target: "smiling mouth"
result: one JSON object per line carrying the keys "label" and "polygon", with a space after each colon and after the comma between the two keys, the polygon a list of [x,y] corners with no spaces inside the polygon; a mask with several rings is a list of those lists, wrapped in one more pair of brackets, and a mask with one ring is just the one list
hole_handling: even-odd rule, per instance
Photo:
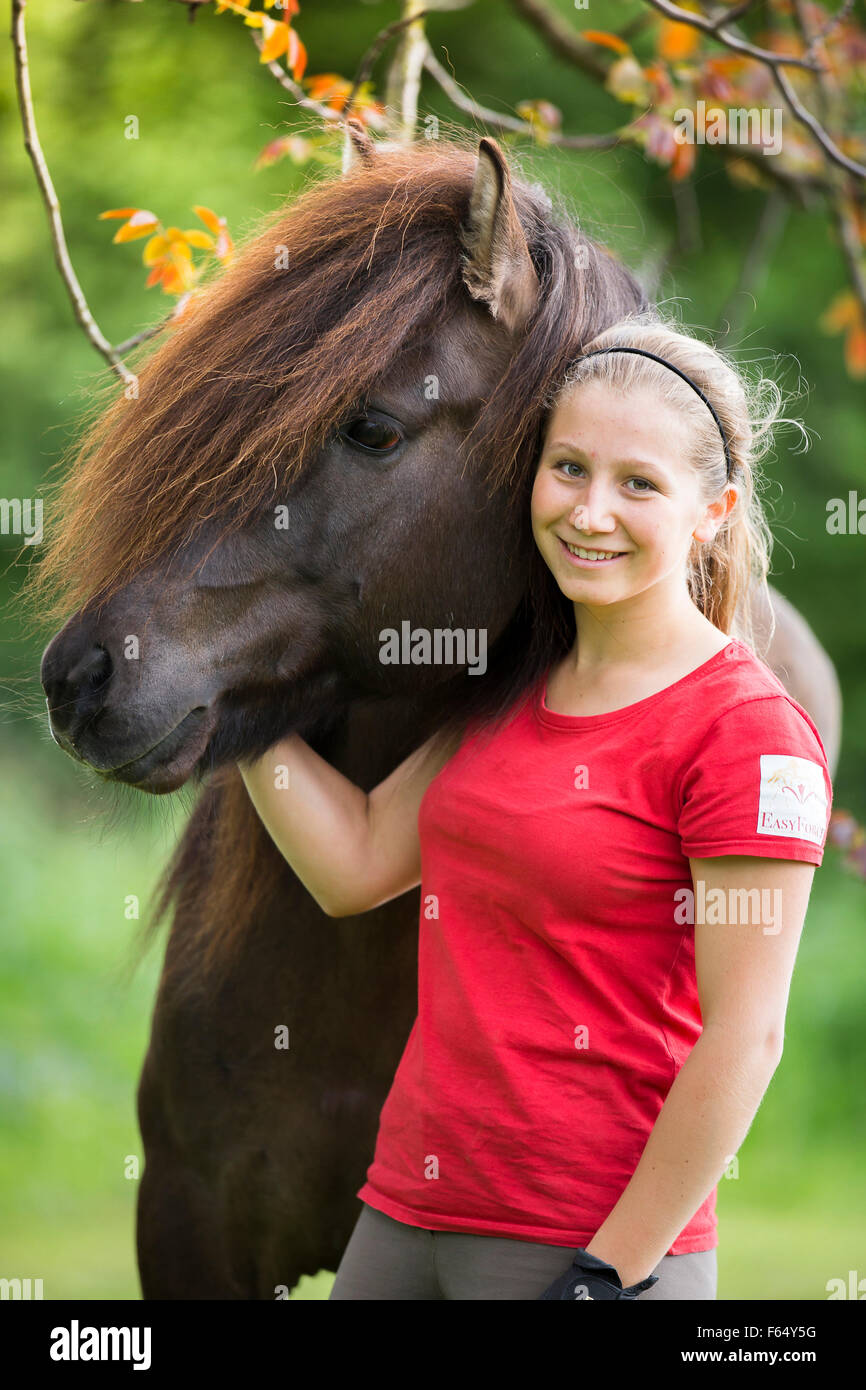
{"label": "smiling mouth", "polygon": [[610,563],[625,556],[628,552],[611,551],[598,548],[576,546],[565,541],[560,537],[556,537],[573,558],[581,560],[585,563],[590,563],[600,565]]}

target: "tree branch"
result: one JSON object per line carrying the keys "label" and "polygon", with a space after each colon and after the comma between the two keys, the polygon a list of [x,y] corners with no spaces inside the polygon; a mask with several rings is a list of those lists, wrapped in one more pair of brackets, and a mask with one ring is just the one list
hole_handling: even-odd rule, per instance
{"label": "tree branch", "polygon": [[866,179],[866,167],[844,154],[835,144],[811,112],[802,105],[787,76],[782,70],[784,66],[797,66],[820,76],[824,68],[813,59],[788,57],[755,47],[720,28],[713,29],[711,22],[702,16],[682,9],[668,0],[645,0],[656,10],[679,23],[687,24],[704,32],[731,49],[763,62],[771,70],[774,81],[785,99],[791,112],[798,121],[807,127],[831,161],[858,177]]}
{"label": "tree branch", "polygon": [[589,75],[603,81],[606,75],[605,64],[599,57],[594,46],[583,38],[563,17],[540,0],[510,0],[512,8],[543,37],[552,51]]}
{"label": "tree branch", "polygon": [[126,386],[136,379],[123,362],[119,350],[111,345],[98,326],[92,314],[71,262],[65,237],[58,198],[43,154],[36,127],[29,76],[29,64],[25,28],[25,10],[27,0],[13,0],[11,37],[13,41],[17,90],[24,134],[24,144],[34,168],[38,185],[48,213],[51,238],[56,262],[70,298],[76,318],[90,341]]}
{"label": "tree branch", "polygon": [[669,0],[645,0],[656,10],[672,21],[689,25],[705,33],[734,51],[762,62],[775,70],[783,66],[797,67],[816,73],[818,65],[814,59],[781,54],[753,45],[722,28],[723,24],[730,22],[730,16],[710,20],[695,12],[684,10]]}
{"label": "tree branch", "polygon": [[[439,85],[455,106],[476,120],[495,130],[513,132],[535,138],[537,133],[531,124],[521,119],[497,112],[476,102],[466,95],[457,82],[438,60],[428,44],[424,60],[425,69]],[[612,148],[623,141],[620,132],[598,135],[565,135],[552,131],[545,137],[551,145],[579,150]]]}

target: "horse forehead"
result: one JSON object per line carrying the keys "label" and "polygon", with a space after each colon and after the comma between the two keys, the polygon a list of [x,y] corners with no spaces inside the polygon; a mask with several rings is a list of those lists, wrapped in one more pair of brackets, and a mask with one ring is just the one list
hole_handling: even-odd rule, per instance
{"label": "horse forehead", "polygon": [[500,326],[484,311],[473,312],[475,306],[468,305],[466,311],[457,315],[411,353],[402,353],[388,376],[388,382],[398,389],[402,387],[414,389],[421,378],[436,377],[443,391],[451,401],[470,400],[486,393],[491,382],[499,379],[513,348]]}

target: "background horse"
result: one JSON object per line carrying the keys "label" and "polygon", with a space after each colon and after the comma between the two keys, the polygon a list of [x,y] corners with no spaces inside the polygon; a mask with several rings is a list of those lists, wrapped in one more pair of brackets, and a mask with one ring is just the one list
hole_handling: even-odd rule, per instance
{"label": "background horse", "polygon": [[[354,161],[343,177],[321,183],[259,225],[233,265],[167,333],[138,372],[138,392],[100,408],[58,498],[58,522],[33,582],[55,623],[67,619],[44,653],[42,674],[55,741],[105,778],[159,794],[199,780],[203,787],[164,884],[155,920],[174,909],[137,1104],[146,1160],[138,1198],[138,1259],[145,1299],[271,1299],[307,1273],[336,1268],[361,1207],[355,1195],[372,1160],[378,1117],[416,1013],[418,888],[358,918],[327,918],[268,839],[234,766],[295,730],[352,781],[369,791],[445,719],[508,680],[533,647],[526,588],[536,553],[529,523],[529,498],[546,391],[591,336],[646,303],[638,283],[609,253],[554,210],[542,188],[514,180],[495,141],[426,143],[377,154],[356,128]],[[780,600],[777,632],[765,658],[816,720],[834,760],[838,746],[838,692],[830,664],[804,621]],[[382,665],[379,633],[408,619],[413,627],[487,630],[489,649],[484,681],[456,667]]]}

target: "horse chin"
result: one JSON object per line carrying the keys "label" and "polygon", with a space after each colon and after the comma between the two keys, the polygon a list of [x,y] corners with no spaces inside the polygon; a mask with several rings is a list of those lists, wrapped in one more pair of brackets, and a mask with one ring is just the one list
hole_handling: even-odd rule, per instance
{"label": "horse chin", "polygon": [[185,716],[159,743],[142,755],[113,768],[99,771],[104,780],[122,783],[138,790],[158,795],[175,791],[186,782],[203,760],[216,723],[215,713],[207,707],[198,707]]}

